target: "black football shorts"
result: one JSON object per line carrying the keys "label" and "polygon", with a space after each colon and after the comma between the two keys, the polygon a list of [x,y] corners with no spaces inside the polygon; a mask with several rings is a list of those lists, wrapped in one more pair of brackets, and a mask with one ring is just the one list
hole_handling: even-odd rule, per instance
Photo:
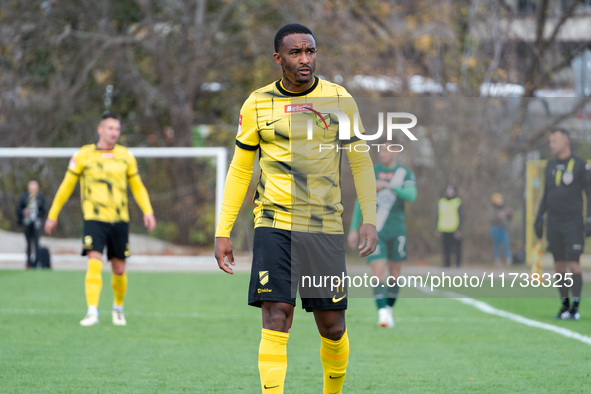
{"label": "black football shorts", "polygon": [[579,261],[584,248],[585,237],[584,236],[584,224],[582,215],[578,215],[570,217],[559,217],[548,215],[547,231],[548,251],[552,253],[555,261]]}
{"label": "black football shorts", "polygon": [[345,259],[344,234],[330,234],[304,233],[266,227],[255,228],[253,251],[253,260],[250,280],[248,304],[260,308],[263,301],[284,302],[296,306],[296,292],[299,291],[302,302],[302,308],[310,313],[313,309],[324,310],[341,310],[347,308],[347,282],[343,281],[343,286],[334,286],[328,278],[335,276],[342,278],[347,275]]}
{"label": "black football shorts", "polygon": [[103,254],[106,246],[107,250],[107,257],[109,260],[113,258],[126,259],[129,255],[128,239],[129,237],[129,223],[125,222],[113,222],[115,223],[96,221],[84,221],[83,249],[82,254],[84,257],[90,251],[96,251]]}

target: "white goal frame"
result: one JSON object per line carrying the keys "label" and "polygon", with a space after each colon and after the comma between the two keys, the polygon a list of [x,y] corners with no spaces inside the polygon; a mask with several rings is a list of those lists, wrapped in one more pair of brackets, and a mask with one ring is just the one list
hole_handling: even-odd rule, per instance
{"label": "white goal frame", "polygon": [[[217,228],[222,202],[225,181],[227,169],[227,160],[228,150],[223,147],[198,147],[194,148],[176,147],[169,148],[128,148],[131,153],[136,157],[149,158],[202,158],[207,157],[215,159],[216,167],[215,210],[215,224]],[[16,147],[14,148],[0,148],[0,158],[70,158],[81,148],[40,148]]]}

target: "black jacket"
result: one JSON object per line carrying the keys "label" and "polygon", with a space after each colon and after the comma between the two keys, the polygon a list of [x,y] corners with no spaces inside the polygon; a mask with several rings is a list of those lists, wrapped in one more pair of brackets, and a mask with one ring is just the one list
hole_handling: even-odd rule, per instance
{"label": "black jacket", "polygon": [[[17,207],[17,212],[18,224],[21,225],[24,223],[25,216],[24,218],[23,210],[28,207],[29,195],[31,194],[28,192],[26,192],[21,195]],[[47,214],[47,208],[45,199],[42,195],[38,193],[36,197],[38,210],[37,218],[42,222],[43,222]]]}
{"label": "black jacket", "polygon": [[[574,216],[581,216],[583,212],[583,200],[582,193],[585,192],[587,199],[587,217],[591,216],[591,175],[590,166],[583,160],[575,156],[572,156],[565,160],[559,160],[555,158],[548,160],[545,172],[545,184],[543,197],[540,204],[537,217],[542,216],[546,212],[557,218],[568,218]],[[571,174],[565,175],[571,157],[574,161],[574,167]]]}

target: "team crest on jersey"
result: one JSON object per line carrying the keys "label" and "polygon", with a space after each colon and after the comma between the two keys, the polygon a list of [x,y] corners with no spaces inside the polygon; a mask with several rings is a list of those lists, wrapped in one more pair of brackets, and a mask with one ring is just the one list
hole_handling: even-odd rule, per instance
{"label": "team crest on jersey", "polygon": [[269,280],[269,275],[268,271],[259,271],[259,279],[262,286],[263,284],[263,286],[267,284]]}
{"label": "team crest on jersey", "polygon": [[562,181],[563,181],[565,185],[570,185],[572,182],[574,177],[572,172],[565,172],[562,177]]}

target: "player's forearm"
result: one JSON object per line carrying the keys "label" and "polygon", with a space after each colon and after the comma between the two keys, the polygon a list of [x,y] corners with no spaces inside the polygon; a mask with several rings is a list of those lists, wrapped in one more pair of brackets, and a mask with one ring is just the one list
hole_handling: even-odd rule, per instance
{"label": "player's forearm", "polygon": [[244,150],[236,145],[234,156],[229,169],[226,179],[220,215],[215,237],[229,237],[234,223],[247,192],[252,175],[254,162],[256,155],[256,151]]}
{"label": "player's forearm", "polygon": [[351,143],[351,151],[347,150],[347,154],[351,167],[354,179],[354,182],[360,206],[363,216],[363,224],[371,224],[375,226],[377,222],[376,217],[376,183],[375,176],[371,159],[368,153],[361,148],[359,153],[355,149],[355,145],[366,145],[365,141],[362,140]]}
{"label": "player's forearm", "polygon": [[146,215],[153,214],[153,208],[152,208],[148,193],[139,175],[140,174],[136,174],[129,178],[128,182],[133,195],[136,202],[142,211]]}
{"label": "player's forearm", "polygon": [[73,191],[79,178],[79,177],[72,173],[73,172],[68,171],[65,176],[55,196],[51,207],[48,214],[48,219],[53,220],[57,220],[60,211],[69,198]]}
{"label": "player's forearm", "polygon": [[355,230],[356,232],[360,226],[361,222],[362,214],[359,201],[357,198],[356,201],[354,205],[353,213],[350,226],[350,230]]}
{"label": "player's forearm", "polygon": [[412,202],[416,200],[417,194],[417,189],[415,185],[407,185],[400,188],[396,187],[395,186],[392,190],[396,193],[398,197],[406,201]]}

